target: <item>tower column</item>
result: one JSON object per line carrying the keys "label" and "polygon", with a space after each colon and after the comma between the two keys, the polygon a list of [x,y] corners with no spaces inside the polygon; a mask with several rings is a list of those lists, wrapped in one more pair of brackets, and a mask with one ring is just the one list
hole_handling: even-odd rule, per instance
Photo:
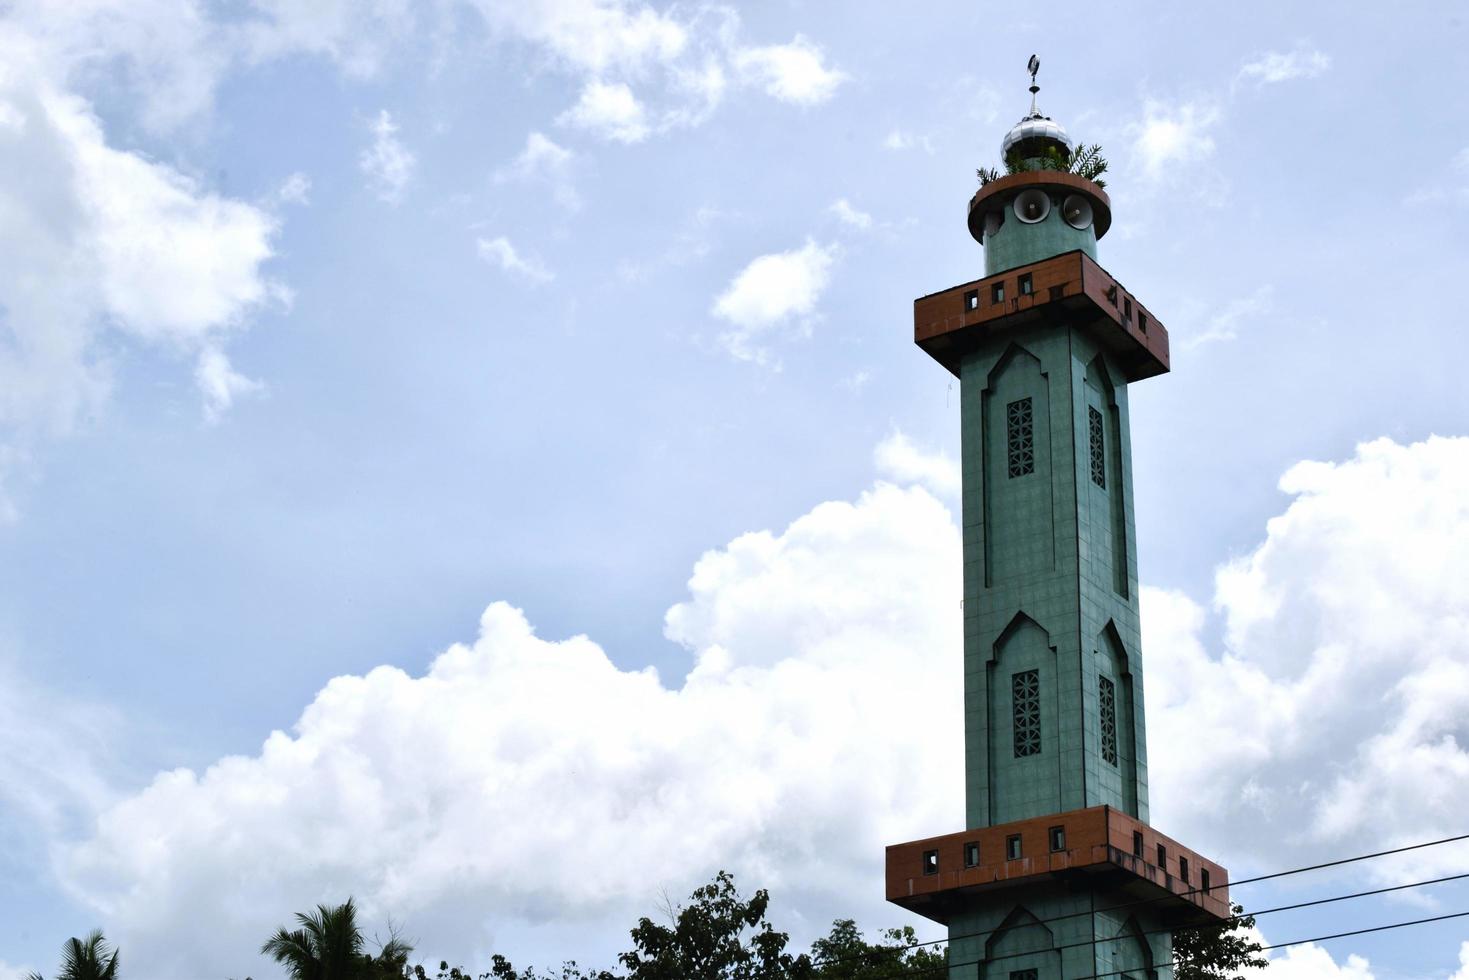
{"label": "tower column", "polygon": [[1007,172],[981,171],[982,186],[970,202],[969,229],[985,249],[985,277],[914,301],[915,342],[960,380],[964,617],[963,646],[966,830],[888,847],[888,900],[950,926],[950,977],[1043,980],[1101,975],[1155,978],[1171,976],[1171,928],[1228,918],[1227,871],[1149,827],[1145,714],[1127,390],[1130,384],[1169,371],[1168,333],[1162,324],[1096,262],[1096,245],[1111,223],[1110,202],[1096,175],[1097,148],[1077,151],[1060,125],[1040,114],[1033,99],[1030,112],[1001,143]]}

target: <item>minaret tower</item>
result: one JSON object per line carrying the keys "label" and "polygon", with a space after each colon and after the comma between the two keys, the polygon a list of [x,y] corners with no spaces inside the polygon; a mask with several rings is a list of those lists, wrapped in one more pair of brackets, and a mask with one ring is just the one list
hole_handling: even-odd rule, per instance
{"label": "minaret tower", "polygon": [[969,204],[968,230],[984,246],[985,277],[914,301],[915,343],[961,381],[966,830],[887,848],[886,898],[949,927],[950,980],[1075,980],[1086,976],[1158,980],[1171,977],[1171,928],[1225,919],[1229,912],[1226,870],[1155,831],[1148,823],[1148,782],[1127,386],[1169,371],[1168,331],[1096,261],[1097,242],[1110,228],[1110,201],[1099,183],[1072,172],[1080,154],[1064,130],[1036,107],[1038,60],[1030,59],[1032,109],[1004,138],[1001,149],[1008,175],[990,174]]}

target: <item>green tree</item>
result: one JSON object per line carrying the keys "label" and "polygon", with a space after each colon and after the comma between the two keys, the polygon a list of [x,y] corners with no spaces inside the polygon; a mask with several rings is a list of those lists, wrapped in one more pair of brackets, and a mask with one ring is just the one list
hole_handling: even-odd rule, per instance
{"label": "green tree", "polygon": [[365,952],[365,940],[357,920],[357,909],[350,896],[344,904],[334,907],[320,904],[313,913],[297,913],[298,930],[289,931],[284,927],[262,945],[261,953],[269,956],[285,968],[291,980],[380,980],[403,977],[407,969],[406,961],[413,948],[395,935],[382,945],[376,957]]}
{"label": "green tree", "polygon": [[761,888],[747,901],[740,896],[729,873],[720,871],[713,882],[694,891],[689,906],[670,911],[673,924],[667,927],[644,917],[631,932],[635,949],[619,956],[619,961],[628,971],[628,980],[805,980],[815,975],[808,956],[793,956],[785,951],[789,935],[776,931],[766,918],[770,894]]}
{"label": "green tree", "polygon": [[917,945],[916,933],[911,926],[883,930],[881,942],[868,943],[851,919],[836,919],[828,936],[813,942],[811,956],[815,969],[815,976],[821,980],[883,980],[906,977],[930,977],[936,980],[947,976],[947,951],[930,945]]}
{"label": "green tree", "polygon": [[1232,917],[1220,925],[1203,928],[1179,929],[1173,935],[1173,948],[1175,980],[1245,980],[1240,970],[1267,967],[1270,963],[1262,954],[1262,946],[1245,931],[1255,927],[1254,917],[1243,915],[1243,907],[1236,904],[1231,907]]}
{"label": "green tree", "polygon": [[[118,952],[108,944],[100,930],[94,930],[83,941],[73,937],[63,947],[63,958],[60,972],[55,975],[56,980],[118,980]],[[44,980],[39,973],[31,973],[26,980]]]}
{"label": "green tree", "polygon": [[441,961],[437,972],[430,975],[422,965],[417,965],[403,973],[405,980],[620,980],[605,971],[582,971],[573,960],[565,962],[559,973],[537,973],[532,967],[518,972],[505,957],[495,953],[492,957],[490,971],[476,974],[461,967],[450,967],[446,961]]}

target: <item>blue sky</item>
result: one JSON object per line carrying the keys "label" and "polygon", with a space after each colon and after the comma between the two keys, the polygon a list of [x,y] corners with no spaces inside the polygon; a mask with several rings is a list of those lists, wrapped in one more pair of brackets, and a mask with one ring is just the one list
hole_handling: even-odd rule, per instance
{"label": "blue sky", "polygon": [[[1041,55],[1041,107],[1110,158],[1114,224],[1098,256],[1172,331],[1174,371],[1131,395],[1156,823],[1245,875],[1469,830],[1469,633],[1469,427],[1460,368],[1469,350],[1456,288],[1468,268],[1469,126],[1464,14],[1453,4],[1303,5],[641,4],[609,0],[238,3],[21,0],[0,28],[0,725],[0,976],[50,967],[64,938],[102,924],[141,976],[271,975],[253,950],[292,910],[355,893],[375,923],[403,921],[429,957],[611,960],[633,919],[727,867],[776,893],[778,913],[801,943],[839,914],[873,928],[905,920],[880,902],[881,845],[950,830],[958,816],[957,389],[911,342],[911,299],[981,275],[982,256],[963,224],[976,166],[996,164],[1000,137],[1028,106],[1026,57]],[[1469,977],[1460,923],[1297,950],[1276,977]],[[1260,920],[1270,942],[1466,908],[1469,890],[1449,887],[1323,913]],[[1464,871],[1469,852],[1438,850],[1399,865],[1250,892],[1247,905]],[[890,723],[885,698],[943,689],[934,726]]]}

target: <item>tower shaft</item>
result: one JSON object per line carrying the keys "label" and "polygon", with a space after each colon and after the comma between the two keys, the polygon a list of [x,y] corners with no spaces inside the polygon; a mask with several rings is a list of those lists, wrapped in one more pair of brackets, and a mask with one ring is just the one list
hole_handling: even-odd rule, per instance
{"label": "tower shaft", "polygon": [[963,486],[965,747],[967,824],[978,827],[1104,804],[1147,820],[1146,759],[1126,378],[1109,353],[1062,310],[1017,335],[986,338],[960,359]]}
{"label": "tower shaft", "polygon": [[[1129,384],[1169,371],[1168,334],[1163,325],[1094,260],[1095,240],[1110,222],[1110,202],[1098,186],[1074,175],[1039,169],[989,180],[971,203],[970,229],[986,246],[988,276],[914,301],[915,341],[961,381],[966,830],[888,847],[887,898],[950,927],[950,978],[1040,980],[1102,976],[1158,980],[1171,975],[1171,929],[1228,919],[1228,872],[1148,825],[1148,781],[1128,395]],[[1048,227],[1064,215],[1067,234]]]}

